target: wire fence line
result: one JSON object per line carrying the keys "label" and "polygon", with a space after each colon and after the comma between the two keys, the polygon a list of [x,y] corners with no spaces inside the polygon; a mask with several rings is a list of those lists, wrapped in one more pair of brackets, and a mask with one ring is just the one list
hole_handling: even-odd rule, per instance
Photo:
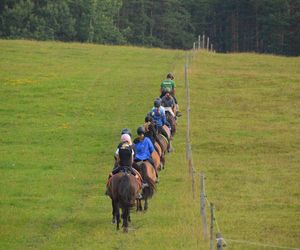
{"label": "wire fence line", "polygon": [[[207,240],[208,233],[208,229],[206,219],[207,219],[205,205],[206,204],[210,209],[211,214],[210,215],[210,250],[214,249],[213,248],[213,243],[214,239],[216,240],[216,250],[222,250],[226,246],[230,247],[232,243],[238,244],[249,245],[260,247],[265,247],[270,248],[292,250],[300,250],[300,248],[294,248],[283,246],[278,246],[274,245],[255,242],[245,240],[233,239],[228,239],[225,240],[222,236],[220,228],[217,220],[215,214],[215,207],[213,203],[209,201],[205,192],[205,175],[203,171],[198,174],[200,174],[200,212],[202,221],[203,229],[204,239]],[[189,74],[189,63],[195,55],[196,49],[195,42],[193,46],[193,53],[186,52],[186,60],[184,70],[185,77],[186,99],[186,159],[189,173],[191,177],[191,186],[193,198],[195,202],[195,175],[197,172],[194,167],[192,153],[192,148],[190,138],[191,133],[190,126],[190,99]],[[201,39],[199,35],[198,45],[198,49],[202,49],[201,48]],[[214,225],[216,225],[217,232],[215,237],[214,236]],[[229,242],[227,244],[226,240]],[[209,44],[209,38],[208,41]]]}

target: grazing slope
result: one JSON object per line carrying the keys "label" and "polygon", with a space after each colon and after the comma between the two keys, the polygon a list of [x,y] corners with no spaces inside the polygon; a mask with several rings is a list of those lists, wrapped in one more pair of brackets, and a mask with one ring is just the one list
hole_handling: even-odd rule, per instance
{"label": "grazing slope", "polygon": [[[183,111],[185,103],[184,77],[183,73],[184,51],[108,46],[22,41],[0,41],[0,153],[1,188],[0,249],[68,249],[72,248],[93,249],[208,249],[209,243],[203,240],[198,199],[193,202],[190,181],[185,160],[185,115],[180,120],[174,142],[175,152],[167,156],[165,169],[161,173],[157,192],[149,204],[149,211],[144,214],[132,214],[132,222],[129,234],[117,232],[111,223],[111,201],[104,194],[106,178],[113,164],[113,153],[118,142],[120,130],[125,126],[134,130],[141,124],[154,99],[158,94],[159,84],[168,71],[174,71],[176,75],[178,98]],[[192,141],[194,161],[197,171],[204,170],[207,176],[206,191],[209,199],[215,203],[218,223],[225,237],[295,247],[299,245],[299,223],[300,187],[299,166],[300,160],[299,139],[299,103],[300,59],[251,55],[224,55],[200,53],[195,55],[190,66]],[[254,247],[230,243],[232,249],[258,249]]]}

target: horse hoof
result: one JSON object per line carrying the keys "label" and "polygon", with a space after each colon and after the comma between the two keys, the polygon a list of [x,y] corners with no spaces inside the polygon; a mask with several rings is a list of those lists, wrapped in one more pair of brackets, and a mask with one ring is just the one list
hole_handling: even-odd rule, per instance
{"label": "horse hoof", "polygon": [[116,220],[117,219],[113,218],[111,223],[114,224],[116,224]]}
{"label": "horse hoof", "polygon": [[128,228],[126,227],[124,227],[123,230],[124,233],[128,233]]}

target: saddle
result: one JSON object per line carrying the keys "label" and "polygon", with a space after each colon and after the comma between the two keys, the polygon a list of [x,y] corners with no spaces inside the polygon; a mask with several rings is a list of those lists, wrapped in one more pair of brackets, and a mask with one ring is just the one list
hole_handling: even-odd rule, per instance
{"label": "saddle", "polygon": [[[138,177],[136,178],[140,186],[141,186],[143,181],[142,177],[138,171],[136,169],[132,168],[132,169],[136,175],[135,177]],[[128,166],[123,166],[121,170],[119,170],[121,171],[115,174],[121,173],[125,173],[130,175],[132,174]],[[111,182],[112,178],[115,175],[112,175],[108,180],[106,185],[109,186]]]}

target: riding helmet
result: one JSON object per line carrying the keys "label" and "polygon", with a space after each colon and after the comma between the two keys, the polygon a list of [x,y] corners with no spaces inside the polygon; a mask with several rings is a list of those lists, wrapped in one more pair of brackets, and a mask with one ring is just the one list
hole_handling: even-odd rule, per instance
{"label": "riding helmet", "polygon": [[165,93],[171,93],[171,90],[168,86],[165,90]]}
{"label": "riding helmet", "polygon": [[160,107],[161,103],[160,99],[156,99],[154,102],[154,107],[156,107],[156,108]]}
{"label": "riding helmet", "polygon": [[148,114],[147,115],[145,118],[145,122],[152,122],[153,120],[152,116],[151,118],[151,114],[152,113]]}
{"label": "riding helmet", "polygon": [[144,127],[138,127],[137,132],[138,135],[145,134],[145,131]]}
{"label": "riding helmet", "polygon": [[124,128],[123,130],[122,128],[121,135],[126,134],[130,135],[131,138],[132,136],[130,129],[126,128]]}
{"label": "riding helmet", "polygon": [[173,80],[174,79],[174,75],[172,73],[168,73],[167,76],[167,78]]}
{"label": "riding helmet", "polygon": [[121,138],[121,142],[128,142],[129,144],[133,144],[131,142],[131,138],[129,134],[122,134]]}

